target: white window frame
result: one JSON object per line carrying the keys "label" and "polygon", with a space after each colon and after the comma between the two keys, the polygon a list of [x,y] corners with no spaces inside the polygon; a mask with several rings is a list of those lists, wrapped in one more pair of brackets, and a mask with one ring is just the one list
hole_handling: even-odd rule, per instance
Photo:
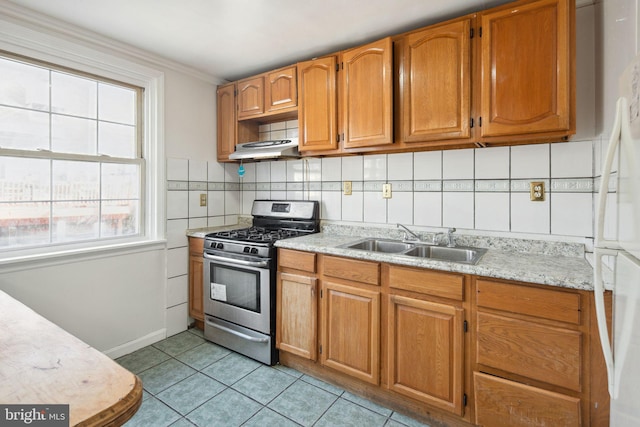
{"label": "white window frame", "polygon": [[48,22],[40,15],[29,15],[20,9],[16,9],[0,4],[0,50],[46,62],[144,88],[143,110],[142,151],[146,165],[144,172],[141,199],[144,208],[140,226],[142,233],[138,236],[113,240],[82,242],[31,249],[19,249],[0,253],[0,268],[4,271],[11,269],[20,270],[36,266],[72,262],[82,259],[99,258],[116,254],[153,250],[166,247],[165,232],[165,197],[166,193],[164,135],[164,73],[134,60],[130,53],[113,47],[100,37],[72,28],[61,27],[59,22]]}

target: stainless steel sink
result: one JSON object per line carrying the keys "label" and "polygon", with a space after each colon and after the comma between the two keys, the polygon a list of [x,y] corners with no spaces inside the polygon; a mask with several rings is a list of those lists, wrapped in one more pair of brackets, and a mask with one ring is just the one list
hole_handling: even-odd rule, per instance
{"label": "stainless steel sink", "polygon": [[477,264],[477,263],[487,250],[480,248],[454,247],[433,246],[423,245],[417,245],[404,253],[405,255],[422,258],[426,258],[445,261],[472,264]]}
{"label": "stainless steel sink", "polygon": [[404,242],[396,240],[371,238],[341,245],[343,248],[383,253],[444,261],[469,264],[475,265],[488,250],[483,248],[459,247],[448,247],[424,244],[419,242],[413,243]]}
{"label": "stainless steel sink", "polygon": [[391,253],[399,253],[415,247],[411,244],[393,240],[377,239],[366,239],[355,243],[345,245],[346,248],[376,252]]}

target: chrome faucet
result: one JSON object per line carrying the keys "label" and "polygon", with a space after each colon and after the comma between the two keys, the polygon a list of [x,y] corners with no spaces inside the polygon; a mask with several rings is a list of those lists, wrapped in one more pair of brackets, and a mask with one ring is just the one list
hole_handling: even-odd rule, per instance
{"label": "chrome faucet", "polygon": [[447,233],[447,247],[455,247],[455,243],[454,241],[453,234],[456,230],[456,228],[448,228]]}
{"label": "chrome faucet", "polygon": [[[405,230],[403,240],[407,241],[411,241],[416,240],[414,241],[419,241],[421,240],[419,236],[415,233],[403,225],[398,223],[396,228],[401,228]],[[409,235],[413,236],[413,238],[410,238]]]}
{"label": "chrome faucet", "polygon": [[448,228],[446,233],[439,233],[434,236],[433,240],[436,245],[438,241],[440,241],[444,240],[442,238],[446,237],[446,246],[449,247],[455,247],[455,244],[453,234],[456,230],[456,228]]}

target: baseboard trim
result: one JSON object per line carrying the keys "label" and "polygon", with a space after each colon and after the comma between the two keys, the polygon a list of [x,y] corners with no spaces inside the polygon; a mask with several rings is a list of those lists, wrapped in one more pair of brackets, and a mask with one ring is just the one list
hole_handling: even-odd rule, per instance
{"label": "baseboard trim", "polygon": [[110,349],[103,352],[104,354],[113,359],[120,357],[133,352],[147,346],[162,340],[166,338],[166,328],[158,330],[132,341],[126,343]]}

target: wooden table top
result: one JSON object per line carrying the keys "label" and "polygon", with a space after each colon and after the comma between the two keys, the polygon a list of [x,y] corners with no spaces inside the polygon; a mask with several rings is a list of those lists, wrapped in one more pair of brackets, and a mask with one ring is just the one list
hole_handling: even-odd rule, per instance
{"label": "wooden table top", "polygon": [[118,426],[130,419],[140,406],[142,398],[142,384],[138,377],[121,366],[107,356],[57,326],[0,290],[0,404],[69,404],[70,426]]}

